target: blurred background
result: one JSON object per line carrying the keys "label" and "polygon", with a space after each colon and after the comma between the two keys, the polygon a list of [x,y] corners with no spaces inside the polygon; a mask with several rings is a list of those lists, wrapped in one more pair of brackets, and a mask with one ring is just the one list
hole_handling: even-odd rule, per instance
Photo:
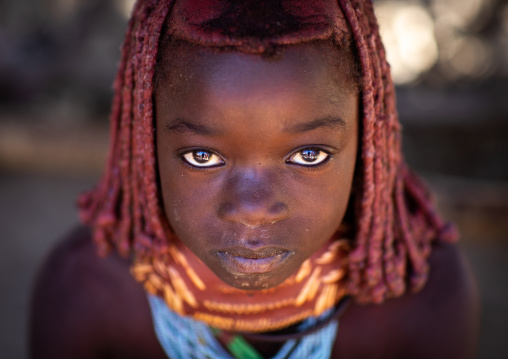
{"label": "blurred background", "polygon": [[[100,176],[108,145],[108,113],[112,95],[111,86],[119,58],[119,48],[133,0],[19,0],[0,2],[0,234],[0,358],[25,358],[27,354],[27,334],[31,288],[37,271],[50,248],[77,222],[75,199],[80,192],[91,187]],[[458,225],[462,235],[460,245],[468,255],[478,279],[482,300],[482,321],[479,358],[508,358],[508,352],[508,197],[508,0],[440,0],[374,1],[397,88],[399,113],[404,129],[404,150],[408,162],[433,187],[441,212]]]}

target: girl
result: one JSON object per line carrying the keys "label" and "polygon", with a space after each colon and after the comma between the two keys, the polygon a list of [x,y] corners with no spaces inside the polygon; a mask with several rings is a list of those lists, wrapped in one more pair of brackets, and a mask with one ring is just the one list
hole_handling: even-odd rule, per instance
{"label": "girl", "polygon": [[[33,310],[32,353],[35,358],[350,358],[465,358],[474,356],[478,312],[475,286],[462,256],[452,242],[456,237],[453,227],[443,222],[435,212],[423,185],[407,168],[400,153],[400,129],[395,108],[394,91],[371,3],[363,0],[265,1],[187,0],[141,0],[135,5],[123,48],[112,112],[112,145],[106,172],[98,186],[80,199],[79,206],[86,228],[79,228],[52,254],[37,284]],[[93,246],[104,259],[95,258]]]}

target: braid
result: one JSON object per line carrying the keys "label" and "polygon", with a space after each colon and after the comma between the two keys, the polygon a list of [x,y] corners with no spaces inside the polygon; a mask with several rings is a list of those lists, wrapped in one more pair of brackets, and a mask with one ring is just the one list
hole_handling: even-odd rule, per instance
{"label": "braid", "polygon": [[133,214],[133,238],[129,238],[130,242],[134,241],[137,244],[143,228],[142,219],[142,207],[139,202],[143,202],[142,198],[145,188],[141,185],[139,178],[142,173],[142,169],[140,165],[143,161],[142,154],[140,150],[143,142],[140,138],[143,133],[141,125],[143,117],[141,110],[140,91],[139,87],[141,83],[142,70],[141,65],[143,57],[143,46],[150,9],[148,8],[149,4],[145,4],[146,7],[141,6],[143,2],[139,1],[138,6],[139,26],[137,27],[135,37],[133,38],[132,63],[134,70],[132,75],[134,84],[131,95],[133,103],[131,111],[133,116],[137,121],[130,119],[129,123],[133,132],[129,139],[132,141],[131,153],[128,154],[130,161],[130,169],[131,173],[128,179],[133,192],[132,201],[129,205]]}
{"label": "braid", "polygon": [[122,58],[114,85],[115,93],[110,120],[111,124],[111,144],[110,155],[103,180],[94,190],[81,196],[79,200],[80,213],[83,221],[91,224],[99,254],[105,255],[114,247],[121,254],[126,256],[133,252],[134,246],[140,251],[152,247],[152,238],[157,238],[159,242],[165,241],[165,235],[161,225],[162,217],[157,189],[153,132],[152,81],[160,33],[170,6],[169,2],[151,1],[138,1],[133,10],[122,49]]}
{"label": "braid", "polygon": [[369,231],[372,220],[372,206],[374,198],[373,159],[374,155],[373,146],[374,116],[373,85],[371,61],[368,51],[366,40],[362,27],[361,19],[356,16],[356,10],[350,2],[342,1],[341,6],[345,16],[349,23],[354,41],[356,45],[362,70],[363,117],[361,146],[362,148],[362,163],[363,171],[362,178],[363,182],[362,195],[358,197],[357,213],[361,213],[361,217],[355,216],[357,229],[356,240],[356,248],[350,255],[350,292],[355,295],[359,295],[360,282],[362,277],[361,272],[365,265],[365,260],[367,256],[367,246]]}
{"label": "braid", "polygon": [[418,291],[426,282],[428,271],[427,258],[436,239],[453,241],[456,237],[453,227],[444,223],[435,210],[424,185],[407,168],[401,154],[401,130],[396,110],[394,89],[372,4],[369,0],[255,1],[210,0],[205,2],[190,0],[138,0],[133,10],[122,49],[122,58],[114,85],[115,92],[111,114],[111,144],[109,157],[103,178],[96,188],[80,197],[79,204],[82,221],[91,226],[99,254],[105,255],[113,248],[126,257],[134,253],[140,256],[166,252],[172,239],[172,234],[164,214],[157,177],[153,96],[157,65],[164,42],[176,38],[202,46],[220,47],[248,53],[269,54],[276,48],[310,41],[331,39],[346,52],[351,46],[356,53],[361,70],[362,112],[360,154],[354,198],[355,238],[349,260],[348,291],[361,302],[377,302],[403,294],[408,284],[412,291]]}
{"label": "braid", "polygon": [[338,0],[349,25],[358,51],[363,73],[363,106],[362,141],[363,191],[357,200],[360,204],[356,216],[357,226],[356,247],[350,258],[350,291],[361,301],[381,302],[384,298],[401,295],[405,290],[406,279],[413,291],[419,291],[426,281],[428,272],[428,265],[426,259],[430,253],[432,241],[436,239],[453,240],[456,236],[452,227],[445,225],[436,213],[422,185],[414,175],[409,172],[402,158],[400,146],[400,126],[398,122],[395,103],[395,94],[372,5],[369,1],[349,0]]}
{"label": "braid", "polygon": [[154,76],[160,34],[167,14],[169,9],[167,2],[161,2],[157,7],[155,11],[155,15],[151,17],[152,22],[148,24],[149,30],[149,35],[145,39],[145,53],[143,56],[144,61],[143,90],[139,92],[142,97],[143,121],[144,137],[143,135],[144,170],[137,173],[142,176],[144,188],[146,189],[145,200],[147,213],[145,218],[149,221],[144,229],[149,236],[155,236],[159,244],[163,243],[165,239],[165,235],[161,223],[163,219],[158,193],[156,175],[156,165],[154,133],[153,129],[155,126],[153,112],[153,91],[152,80]]}

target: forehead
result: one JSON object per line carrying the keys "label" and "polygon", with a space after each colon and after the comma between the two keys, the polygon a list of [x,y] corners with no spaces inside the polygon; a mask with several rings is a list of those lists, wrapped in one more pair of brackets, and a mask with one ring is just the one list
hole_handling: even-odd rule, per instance
{"label": "forehead", "polygon": [[303,126],[314,121],[335,118],[339,118],[351,131],[355,132],[358,112],[358,91],[341,66],[342,62],[337,59],[341,53],[331,45],[306,44],[289,47],[277,57],[265,58],[259,55],[227,51],[223,52],[207,48],[188,46],[178,47],[171,53],[171,59],[166,62],[165,76],[159,80],[155,96],[156,121],[159,128],[171,126],[182,121],[196,128],[207,127],[207,133],[240,136],[254,136],[254,133],[262,133],[263,142],[268,139],[268,135],[287,133],[287,130],[299,124]]}
{"label": "forehead", "polygon": [[209,85],[213,84],[215,93],[231,90],[231,86],[245,90],[250,89],[256,91],[263,89],[273,91],[285,92],[289,91],[312,92],[315,86],[333,88],[334,97],[343,94],[350,94],[357,91],[358,87],[353,73],[354,65],[348,49],[340,49],[333,45],[331,41],[316,41],[309,43],[278,48],[275,54],[268,56],[264,56],[208,47],[197,46],[184,41],[177,41],[163,48],[158,60],[156,76],[156,90],[163,88],[166,94],[182,95],[191,89],[195,90],[197,82],[203,90]]}

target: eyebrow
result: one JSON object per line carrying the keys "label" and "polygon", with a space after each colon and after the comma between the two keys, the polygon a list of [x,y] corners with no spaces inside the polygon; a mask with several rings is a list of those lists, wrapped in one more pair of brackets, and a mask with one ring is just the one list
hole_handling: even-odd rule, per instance
{"label": "eyebrow", "polygon": [[[347,125],[345,121],[337,117],[329,116],[323,118],[314,120],[309,122],[296,124],[284,129],[283,132],[298,133],[308,132],[320,128],[345,129]],[[182,133],[189,132],[200,135],[211,136],[221,134],[221,131],[199,123],[193,123],[181,118],[178,118],[169,122],[164,126],[170,132]]]}
{"label": "eyebrow", "polygon": [[195,134],[209,136],[216,135],[221,133],[221,131],[212,128],[203,124],[193,123],[181,118],[178,118],[165,124],[165,128],[171,132],[181,133],[190,132]]}
{"label": "eyebrow", "polygon": [[297,133],[301,133],[311,131],[320,128],[343,129],[345,129],[347,126],[346,122],[341,118],[330,116],[328,116],[323,118],[317,119],[309,122],[296,124],[284,129],[284,132]]}

